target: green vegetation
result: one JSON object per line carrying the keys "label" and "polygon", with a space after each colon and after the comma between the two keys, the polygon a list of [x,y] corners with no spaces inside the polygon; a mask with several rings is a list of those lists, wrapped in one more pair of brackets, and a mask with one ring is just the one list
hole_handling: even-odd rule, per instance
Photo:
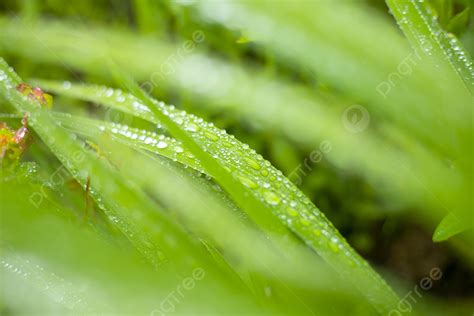
{"label": "green vegetation", "polygon": [[322,1],[209,1],[187,2],[141,0],[64,2],[32,0],[6,1],[0,4],[0,130],[1,276],[0,309],[3,315],[43,314],[222,315],[233,313],[240,315],[470,315],[474,307],[473,171],[474,68],[470,55],[474,50],[474,10],[468,1]]}

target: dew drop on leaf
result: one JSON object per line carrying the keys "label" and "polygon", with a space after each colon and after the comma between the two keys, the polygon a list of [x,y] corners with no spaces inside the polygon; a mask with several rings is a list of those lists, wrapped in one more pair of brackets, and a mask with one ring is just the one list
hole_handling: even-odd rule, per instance
{"label": "dew drop on leaf", "polygon": [[205,137],[213,141],[216,141],[220,138],[214,134],[213,134],[209,132],[205,132],[205,134],[203,135],[207,136]]}
{"label": "dew drop on leaf", "polygon": [[310,226],[311,222],[310,224],[310,221],[304,218],[303,217],[300,221],[300,223],[304,226]]}
{"label": "dew drop on leaf", "polygon": [[245,186],[252,189],[258,188],[258,184],[250,179],[247,178],[242,176],[238,176],[239,181]]}
{"label": "dew drop on leaf", "polygon": [[321,231],[318,229],[314,229],[313,232],[313,234],[317,237],[321,236]]}
{"label": "dew drop on leaf", "polygon": [[251,167],[256,170],[260,170],[261,168],[260,164],[254,160],[249,158],[244,158],[244,159],[248,164]]}
{"label": "dew drop on leaf", "polygon": [[189,125],[188,123],[185,129],[188,131],[195,132],[199,131],[200,127],[193,123],[190,123]]}
{"label": "dew drop on leaf", "polygon": [[157,148],[165,148],[169,145],[165,142],[163,141],[158,141],[158,143],[156,145]]}
{"label": "dew drop on leaf", "polygon": [[280,203],[281,199],[274,193],[270,191],[265,191],[263,194],[263,196],[266,202],[272,205],[277,205]]}
{"label": "dew drop on leaf", "polygon": [[287,210],[288,214],[293,217],[295,217],[299,214],[298,213],[295,209],[288,207]]}

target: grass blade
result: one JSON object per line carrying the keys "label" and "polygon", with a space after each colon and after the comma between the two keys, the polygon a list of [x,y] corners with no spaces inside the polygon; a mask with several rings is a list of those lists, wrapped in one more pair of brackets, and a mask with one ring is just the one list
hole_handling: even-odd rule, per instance
{"label": "grass blade", "polygon": [[[225,179],[217,177],[216,180],[255,221],[256,214],[261,219],[256,221],[273,234],[281,233],[281,230],[272,230],[273,225],[268,225],[267,219],[277,217],[317,252],[340,273],[358,285],[364,284],[365,291],[370,288],[371,302],[380,308],[396,304],[397,299],[385,283],[347,243],[320,211],[292,184],[278,171],[272,167],[253,151],[224,132],[194,116],[161,103],[149,99],[141,93],[142,100],[118,91],[106,95],[107,87],[71,85],[68,89],[63,89],[61,84],[51,85],[44,86],[58,93],[105,105],[155,123],[160,123],[169,128],[169,132],[193,153],[200,161],[205,171],[211,174],[227,175]],[[239,204],[240,196],[247,200],[247,204]],[[126,97],[121,102],[117,102],[117,95]],[[155,113],[147,107],[156,107],[160,112]],[[378,304],[382,301],[391,303]],[[222,151],[221,148],[226,148],[226,152]],[[375,300],[373,295],[380,297]],[[134,92],[140,93],[135,88]],[[235,194],[238,189],[239,195]]]}
{"label": "grass blade", "polygon": [[67,129],[79,134],[93,138],[97,140],[97,136],[103,133],[111,135],[112,139],[136,149],[142,149],[168,158],[190,167],[198,171],[203,172],[200,162],[179,142],[174,139],[161,134],[157,134],[146,130],[135,128],[121,124],[108,122],[77,116],[72,116],[66,113],[52,112],[54,119]]}
{"label": "grass blade", "polygon": [[474,67],[470,56],[464,49],[461,43],[454,35],[443,30],[438,21],[429,3],[421,1],[387,0],[387,3],[396,19],[400,27],[410,41],[414,49],[418,51],[422,51],[427,55],[433,55],[440,56],[450,64],[453,71],[457,73],[471,93],[474,94]]}
{"label": "grass blade", "polygon": [[[204,254],[185,233],[162,212],[156,212],[156,205],[144,193],[140,191],[132,184],[123,180],[118,172],[113,170],[91,152],[84,149],[70,134],[66,132],[57,125],[49,112],[44,110],[35,103],[19,94],[14,87],[22,81],[6,63],[0,58],[0,92],[9,102],[15,106],[18,112],[29,112],[29,123],[41,138],[79,183],[85,188],[89,177],[90,183],[90,193],[108,217],[111,222],[118,227],[135,246],[157,267],[177,269],[178,271],[189,270],[200,260],[206,261]],[[187,249],[186,253],[176,250],[176,243],[180,243],[180,248]],[[201,259],[195,260],[189,257],[192,253]],[[166,262],[174,262],[172,266]]]}

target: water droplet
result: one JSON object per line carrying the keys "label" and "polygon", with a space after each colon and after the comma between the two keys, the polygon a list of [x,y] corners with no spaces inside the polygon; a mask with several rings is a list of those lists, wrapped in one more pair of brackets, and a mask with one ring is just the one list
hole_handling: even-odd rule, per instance
{"label": "water droplet", "polygon": [[71,83],[68,81],[64,81],[62,85],[63,89],[70,89],[71,87]]}
{"label": "water droplet", "polygon": [[157,148],[165,148],[169,145],[165,142],[163,141],[158,141],[158,143],[156,145]]}
{"label": "water droplet", "polygon": [[214,134],[213,134],[209,132],[205,132],[204,134],[206,137],[207,138],[213,141],[216,141],[220,138]]}
{"label": "water droplet", "polygon": [[332,251],[336,253],[340,251],[337,241],[338,240],[333,238],[329,243],[329,246]]}
{"label": "water droplet", "polygon": [[195,132],[196,132],[201,128],[197,125],[193,123],[189,123],[189,125],[188,123],[185,129],[188,131]]}
{"label": "water droplet", "polygon": [[265,191],[263,194],[263,196],[266,202],[272,205],[277,205],[280,203],[281,199],[274,193],[270,191]]}
{"label": "water droplet", "polygon": [[251,167],[256,170],[260,170],[261,168],[260,164],[254,160],[246,157],[246,158],[243,159],[251,166],[249,167]]}
{"label": "water droplet", "polygon": [[258,184],[250,179],[247,178],[242,176],[238,176],[238,178],[243,185],[249,188],[254,189],[258,187]]}
{"label": "water droplet", "polygon": [[304,226],[308,226],[310,225],[310,221],[304,218],[301,218],[300,223]]}
{"label": "water droplet", "polygon": [[287,211],[289,215],[294,217],[298,216],[298,212],[294,209],[289,207],[288,206]]}

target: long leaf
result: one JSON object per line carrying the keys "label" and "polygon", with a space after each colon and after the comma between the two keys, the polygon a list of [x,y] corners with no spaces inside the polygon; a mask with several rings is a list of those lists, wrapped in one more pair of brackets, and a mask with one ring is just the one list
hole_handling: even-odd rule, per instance
{"label": "long leaf", "polygon": [[[290,182],[259,155],[223,131],[197,117],[148,98],[141,100],[117,90],[112,93],[106,93],[107,88],[94,86],[80,86],[72,85],[66,89],[59,85],[50,84],[46,88],[85,100],[105,105],[150,121],[156,124],[160,123],[169,128],[169,132],[199,159],[205,171],[216,176],[216,180],[234,199],[239,206],[247,212],[249,216],[269,232],[276,234],[282,233],[280,229],[273,230],[274,217],[280,219],[281,223],[291,229],[341,274],[351,280],[357,285],[366,289],[371,288],[369,297],[373,295],[380,296],[377,300],[370,298],[373,304],[381,309],[396,303],[396,297],[386,284],[348,244],[321,212]],[[149,110],[152,106],[161,112]],[[384,300],[388,305],[378,303]],[[121,96],[118,102],[116,96]]]}
{"label": "long leaf", "polygon": [[414,49],[422,51],[427,55],[435,54],[439,57],[444,58],[451,66],[453,71],[457,73],[460,79],[463,80],[466,86],[474,96],[474,67],[471,58],[455,35],[449,33],[442,29],[433,11],[428,2],[422,1],[387,0],[388,5],[403,32],[411,42]]}
{"label": "long leaf", "polygon": [[[29,116],[29,122],[31,126],[79,183],[86,189],[89,178],[90,186],[90,193],[108,217],[110,221],[120,229],[130,240],[155,266],[180,271],[186,271],[192,268],[198,262],[206,262],[207,260],[204,254],[185,233],[182,229],[172,222],[168,216],[162,212],[157,212],[154,202],[131,183],[123,179],[118,172],[113,170],[91,152],[86,150],[68,133],[58,126],[49,112],[42,109],[39,104],[21,95],[15,88],[21,81],[11,68],[1,58],[0,63],[0,93],[20,112],[27,112]],[[186,253],[176,250],[177,242],[182,249],[187,249]],[[172,266],[166,262],[174,262]],[[191,257],[192,253],[197,257]]]}

